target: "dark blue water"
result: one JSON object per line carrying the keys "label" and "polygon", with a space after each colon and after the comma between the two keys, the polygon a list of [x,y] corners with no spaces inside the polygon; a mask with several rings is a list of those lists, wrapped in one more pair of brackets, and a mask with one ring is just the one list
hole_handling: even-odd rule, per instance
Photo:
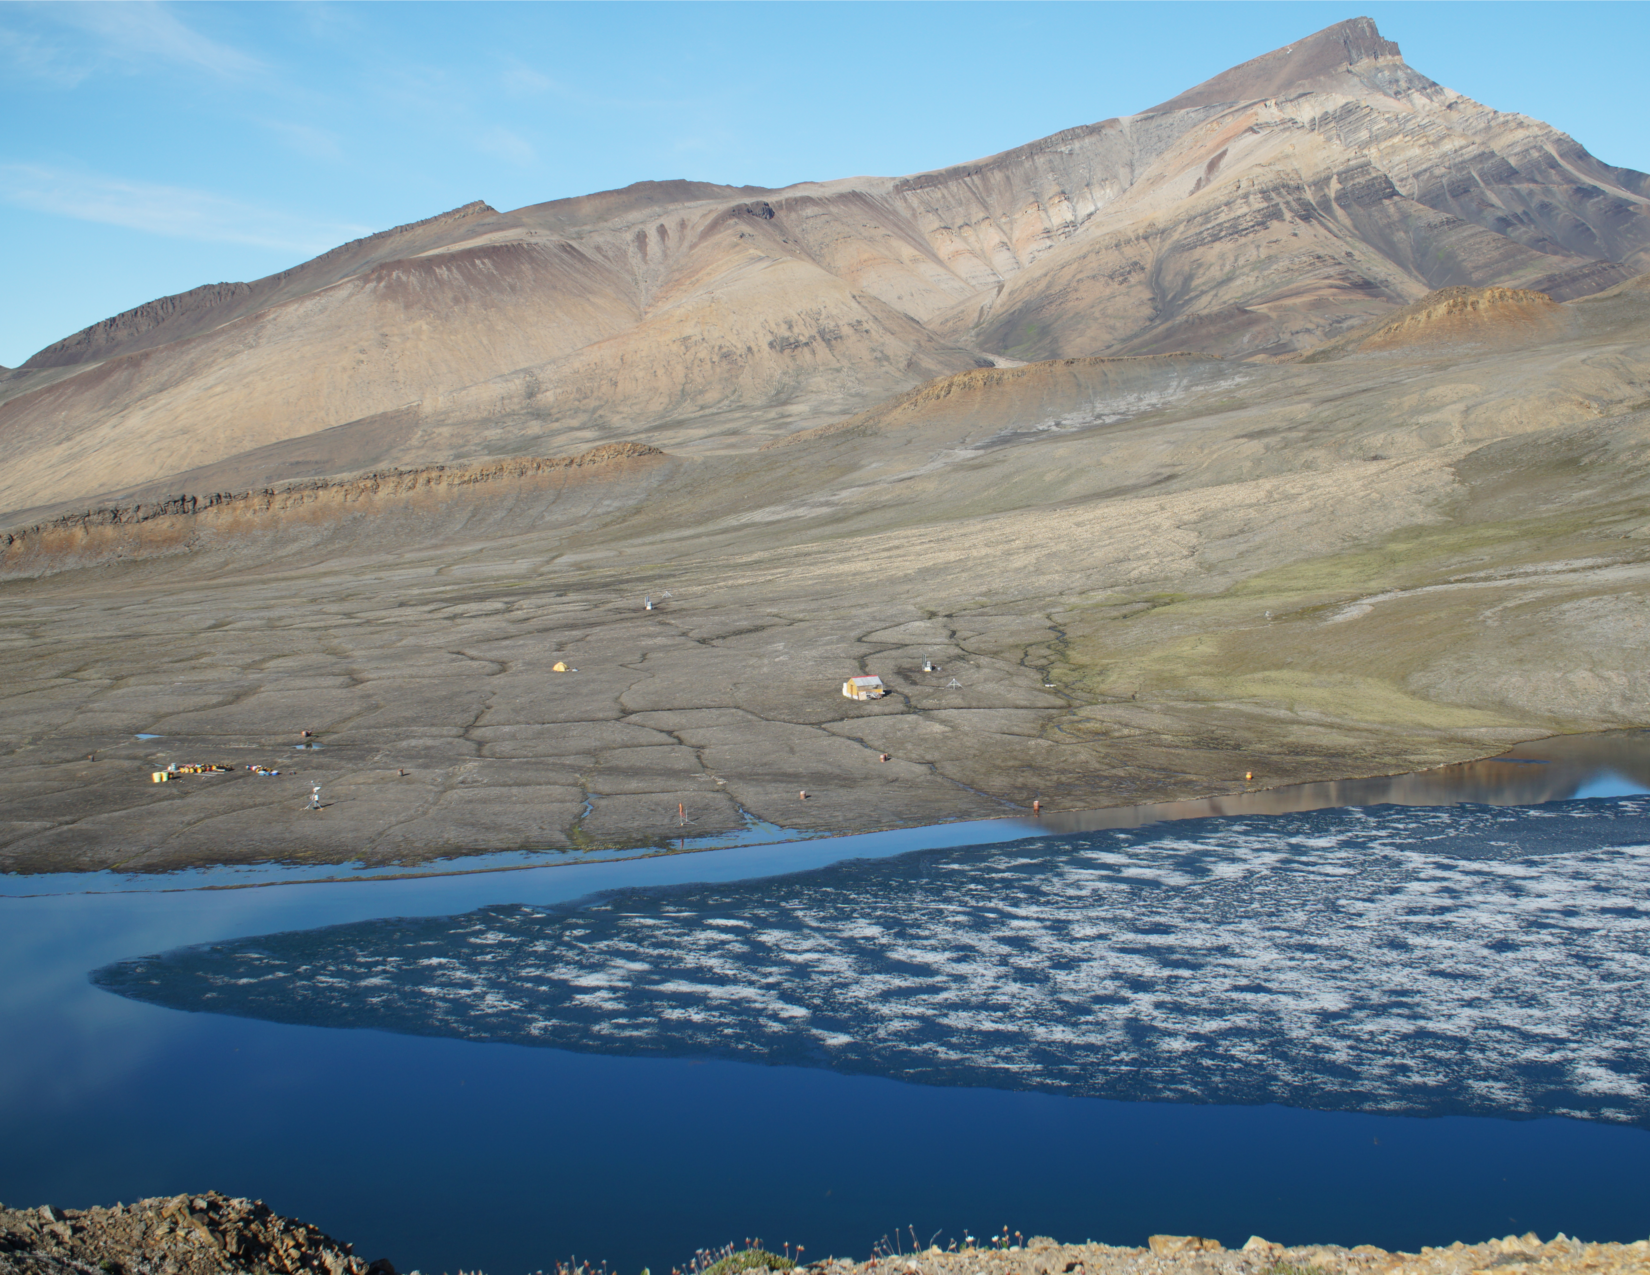
{"label": "dark blue water", "polygon": [[[712,855],[427,880],[0,899],[0,1200],[73,1206],[208,1188],[259,1197],[405,1267],[513,1275],[570,1255],[610,1259],[626,1272],[679,1264],[696,1248],[752,1236],[807,1245],[809,1255],[860,1254],[897,1227],[943,1237],[999,1229],[1133,1243],[1156,1231],[1413,1247],[1529,1230],[1625,1241],[1650,1235],[1650,1134],[1638,1120],[1643,978],[1619,973],[1642,955],[1638,924],[1650,887],[1639,869],[1645,803],[1609,795],[1643,789],[1602,777],[1581,802],[1537,806],[1502,825],[1467,807],[1456,830],[1400,809],[1315,848],[1326,829],[1276,816],[1158,825],[1114,846],[1088,838],[1036,851],[959,852],[945,832],[723,851]],[[190,946],[293,933],[324,954],[327,930],[392,917],[463,917],[498,908],[557,918],[560,904],[598,891],[627,890],[633,917],[756,915],[782,893],[754,879],[925,845],[976,883],[1007,853],[1023,895],[1047,914],[1025,945],[1027,987],[1045,987],[1051,935],[1067,943],[1073,897],[1103,916],[1105,890],[1150,890],[1157,904],[1201,897],[1182,930],[1122,909],[1157,932],[1154,960],[1174,971],[1225,916],[1253,925],[1231,873],[1261,862],[1304,917],[1345,905],[1363,927],[1352,972],[1408,914],[1391,901],[1407,891],[1434,899],[1431,921],[1456,944],[1429,966],[1410,953],[1385,970],[1431,970],[1436,981],[1417,1023],[1460,1032],[1466,1047],[1434,1054],[1445,1082],[1473,1080],[1474,1032],[1517,1074],[1521,1049],[1548,1027],[1565,1082],[1505,1100],[1522,1116],[1549,1099],[1588,1118],[1379,1114],[1295,1105],[1120,1100],[1057,1091],[893,1079],[820,1065],[780,1066],[679,1040],[680,1056],[592,1052],[466,1038],[463,1021],[441,1036],[313,1025],[170,1008],[95,987],[91,971]],[[893,862],[887,872],[847,871],[830,928],[877,923],[912,877]],[[1013,990],[997,994],[988,979],[968,1009],[1000,1014],[972,1027],[1027,1035]],[[1121,862],[1073,893],[1079,854],[1118,855],[1159,870],[1150,884]],[[1582,981],[1588,967],[1610,976],[1615,1011],[1588,1020]],[[1509,985],[1484,956],[1500,939],[1460,928],[1510,925]],[[1517,907],[1471,908],[1467,879],[1499,882]],[[1464,1028],[1436,987],[1470,981],[1476,1017]],[[724,882],[689,909],[647,891],[692,882]],[[274,1000],[287,1005],[347,970],[313,967]],[[1279,979],[1270,989],[1288,1042],[1291,985]],[[1176,1011],[1144,975],[1139,990],[1173,1028]],[[1465,1085],[1471,1110],[1492,1110],[1497,1090]],[[1336,959],[1334,924],[1317,937],[1322,960]],[[1349,1003],[1345,1031],[1376,1022]],[[1227,891],[1219,902],[1188,863]],[[579,970],[606,968],[599,950]]]}

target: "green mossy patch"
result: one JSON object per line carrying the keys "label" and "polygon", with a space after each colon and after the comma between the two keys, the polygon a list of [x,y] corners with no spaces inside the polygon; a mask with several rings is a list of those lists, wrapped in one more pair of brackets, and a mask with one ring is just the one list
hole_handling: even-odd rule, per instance
{"label": "green mossy patch", "polygon": [[[1499,651],[1511,632],[1539,633],[1546,610],[1615,586],[1577,582],[1574,591],[1563,587],[1568,562],[1623,557],[1623,537],[1599,534],[1597,509],[1522,520],[1408,527],[1366,548],[1290,563],[1254,573],[1219,595],[1156,594],[1108,597],[1068,612],[1049,678],[1079,698],[1105,702],[1204,704],[1329,723],[1424,733],[1529,727],[1530,717],[1492,701],[1445,703],[1425,689],[1431,671],[1463,653]],[[1550,661],[1560,667],[1568,652],[1555,627]],[[1098,727],[1070,722],[1080,736]]]}
{"label": "green mossy patch", "polygon": [[731,1275],[763,1268],[774,1271],[795,1269],[795,1262],[789,1258],[758,1248],[749,1248],[720,1259],[708,1267],[700,1275]]}

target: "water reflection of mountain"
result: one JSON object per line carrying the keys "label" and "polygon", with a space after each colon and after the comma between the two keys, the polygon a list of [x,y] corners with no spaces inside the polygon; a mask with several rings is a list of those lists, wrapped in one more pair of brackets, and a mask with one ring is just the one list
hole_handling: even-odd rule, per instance
{"label": "water reflection of mountain", "polygon": [[1395,805],[1426,806],[1472,803],[1499,805],[1531,805],[1570,799],[1601,778],[1613,776],[1650,790],[1650,731],[1632,730],[1587,735],[1559,736],[1522,744],[1497,757],[1387,777],[1308,783],[1225,796],[1132,807],[1044,813],[1040,825],[1058,833],[1141,826],[1176,819],[1293,813],[1349,806]]}
{"label": "water reflection of mountain", "polygon": [[92,976],[103,988],[155,1004],[291,1022],[632,1054],[703,1055],[874,1073],[922,1083],[1039,1089],[1128,1099],[1289,1105],[1406,1113],[1563,1114],[1642,1122],[1650,1115],[1650,1060],[1641,1046],[1650,1025],[1650,798],[1519,808],[1359,809],[1218,820],[850,862],[787,878],[627,892],[560,909],[501,905],[450,918],[388,919],[197,947],[114,964]]}

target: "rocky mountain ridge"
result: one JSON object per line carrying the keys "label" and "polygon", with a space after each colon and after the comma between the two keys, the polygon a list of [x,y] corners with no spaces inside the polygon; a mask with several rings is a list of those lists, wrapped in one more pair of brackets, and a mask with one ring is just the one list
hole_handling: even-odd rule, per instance
{"label": "rocky mountain ridge", "polygon": [[353,469],[569,451],[631,436],[671,450],[738,451],[845,417],[939,375],[1017,361],[1186,350],[1253,361],[1285,359],[1442,287],[1495,285],[1545,291],[1559,301],[1602,290],[1650,265],[1650,177],[1605,165],[1546,124],[1485,108],[1413,71],[1367,19],[1353,19],[1246,63],[1142,114],[1077,127],[985,159],[904,178],[858,178],[772,189],[663,181],[500,213],[481,202],[373,236],[256,283],[214,285],[140,307],[54,345],[0,378],[0,435],[13,461],[0,485],[0,508],[49,514],[94,494],[114,498],[188,468],[230,465],[236,486],[260,486],[282,473],[283,457],[331,429],[374,438]]}
{"label": "rocky mountain ridge", "polygon": [[448,212],[351,241],[301,265],[254,282],[223,282],[160,298],[97,323],[34,354],[21,367],[26,370],[73,366],[199,334],[286,298],[324,287],[379,260],[386,248],[397,254],[415,249],[433,233],[438,234],[482,214],[497,215],[496,210],[478,200]]}

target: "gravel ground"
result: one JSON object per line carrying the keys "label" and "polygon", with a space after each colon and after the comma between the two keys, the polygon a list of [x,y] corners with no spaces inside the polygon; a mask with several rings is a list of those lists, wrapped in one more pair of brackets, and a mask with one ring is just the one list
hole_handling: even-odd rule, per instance
{"label": "gravel ground", "polygon": [[[1543,1243],[1534,1233],[1476,1244],[1422,1249],[1420,1253],[1392,1253],[1370,1246],[1282,1246],[1254,1236],[1239,1250],[1226,1250],[1215,1240],[1187,1236],[1152,1236],[1146,1248],[1062,1244],[1042,1237],[1021,1245],[874,1257],[862,1263],[833,1257],[799,1269],[811,1275],[1305,1275],[1317,1271],[1380,1275],[1462,1275],[1494,1271],[1494,1275],[1650,1272],[1650,1241],[1592,1244],[1560,1235]],[[82,1210],[0,1208],[0,1275],[211,1275],[218,1272],[254,1272],[258,1275],[395,1275],[395,1268],[384,1258],[368,1263],[313,1226],[273,1214],[263,1203],[209,1193]]]}
{"label": "gravel ground", "polygon": [[1254,1236],[1239,1250],[1226,1250],[1215,1240],[1183,1236],[1152,1236],[1146,1248],[1115,1247],[1097,1244],[1065,1245],[1038,1238],[1019,1249],[921,1253],[860,1263],[836,1260],[815,1267],[825,1275],[965,1275],[1298,1275],[1316,1271],[1414,1275],[1461,1275],[1492,1271],[1497,1275],[1572,1272],[1650,1272],[1650,1239],[1628,1244],[1592,1244],[1560,1235],[1546,1242],[1529,1234],[1476,1244],[1422,1249],[1420,1253],[1394,1253],[1363,1244],[1354,1248],[1314,1245],[1287,1248]]}

